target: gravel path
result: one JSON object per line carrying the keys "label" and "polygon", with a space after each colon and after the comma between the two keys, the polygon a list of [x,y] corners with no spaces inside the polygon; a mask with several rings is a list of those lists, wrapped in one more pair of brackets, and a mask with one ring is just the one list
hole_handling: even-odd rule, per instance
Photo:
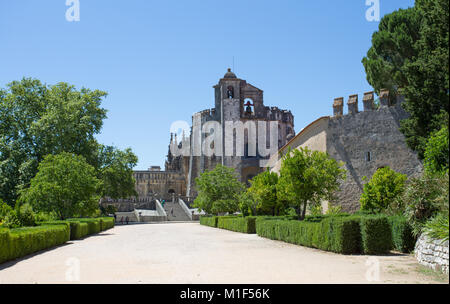
{"label": "gravel path", "polygon": [[[439,283],[438,278],[420,269],[414,257],[407,255],[396,255],[372,257],[364,256],[345,256],[261,238],[255,235],[248,235],[202,226],[197,223],[170,223],[168,224],[146,224],[119,226],[105,232],[30,256],[0,265],[0,283]],[[379,262],[379,281],[368,281],[366,277],[376,279],[376,266]]]}

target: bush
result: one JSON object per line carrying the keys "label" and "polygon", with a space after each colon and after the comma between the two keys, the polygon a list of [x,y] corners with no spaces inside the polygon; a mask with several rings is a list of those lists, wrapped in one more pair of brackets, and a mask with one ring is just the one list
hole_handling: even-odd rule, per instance
{"label": "bush", "polygon": [[4,261],[8,260],[9,256],[9,233],[9,229],[3,228],[0,227],[0,263],[2,263]]}
{"label": "bush", "polygon": [[409,253],[413,251],[415,246],[416,241],[416,237],[414,236],[412,227],[404,216],[393,216],[388,218],[391,226],[392,237],[392,241],[393,245],[392,248],[403,253]]}
{"label": "bush", "polygon": [[257,234],[260,236],[275,240],[279,240],[298,245],[306,246],[339,253],[348,254],[360,252],[360,237],[359,218],[351,217],[331,217],[318,222],[312,222],[291,220],[267,219],[258,219],[256,226]]}
{"label": "bush", "polygon": [[104,231],[113,228],[115,224],[114,218],[112,217],[102,217],[100,218],[101,222],[101,231]]}
{"label": "bush", "polygon": [[380,254],[389,252],[392,247],[392,233],[390,224],[387,217],[379,215],[381,216],[371,216],[361,217],[360,220],[362,253],[367,254]]}
{"label": "bush", "polygon": [[444,242],[449,240],[449,216],[448,212],[447,214],[440,213],[434,218],[429,221],[425,224],[425,233],[430,237],[434,239],[441,240]]}
{"label": "bush", "polygon": [[256,232],[256,217],[218,217],[217,224],[217,228],[225,229],[228,230],[250,234],[255,234]]}
{"label": "bush", "polygon": [[65,224],[59,225],[46,225],[33,227],[10,229],[11,230],[4,229],[0,229],[0,248],[2,249],[0,253],[0,263],[27,255],[38,251],[56,246],[67,242],[70,238],[70,230],[69,225]]}
{"label": "bush", "polygon": [[73,222],[86,223],[88,227],[88,233],[89,235],[94,234],[101,232],[101,219],[99,218],[77,218],[73,219],[68,219],[69,222]]}
{"label": "bush", "polygon": [[20,206],[17,213],[18,218],[21,226],[23,227],[30,226],[34,226],[36,225],[35,214],[30,204],[25,204],[21,206]]}
{"label": "bush", "polygon": [[393,201],[403,193],[407,176],[396,172],[388,167],[384,167],[377,170],[374,174],[369,182],[364,185],[362,194],[360,200],[361,206],[361,210],[376,213],[386,210]]}
{"label": "bush", "polygon": [[404,214],[411,225],[412,225],[415,236],[419,236],[422,232],[423,227],[427,221],[434,217],[439,213],[444,212],[448,214],[448,195],[449,183],[448,174],[443,176],[435,175],[434,176],[425,174],[419,178],[415,178],[411,180],[402,196],[402,201],[406,203],[404,210]]}
{"label": "bush", "polygon": [[51,225],[68,224],[70,227],[70,239],[75,240],[80,239],[88,235],[100,232],[114,227],[114,218],[110,217],[103,217],[101,218],[96,218],[88,219],[90,218],[76,219],[72,219],[64,221],[55,221],[41,222],[40,225]]}
{"label": "bush", "polygon": [[201,216],[200,219],[200,224],[203,225],[204,225],[217,228],[218,219],[219,218],[215,216],[211,217],[205,216]]}
{"label": "bush", "polygon": [[424,167],[427,172],[432,174],[446,172],[449,168],[449,133],[448,126],[444,126],[442,129],[432,134],[428,139],[424,155]]}

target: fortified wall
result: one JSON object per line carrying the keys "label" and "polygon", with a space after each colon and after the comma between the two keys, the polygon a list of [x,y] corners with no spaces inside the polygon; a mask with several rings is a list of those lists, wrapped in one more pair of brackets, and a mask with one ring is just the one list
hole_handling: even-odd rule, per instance
{"label": "fortified wall", "polygon": [[281,165],[281,157],[290,149],[298,149],[302,147],[307,147],[312,150],[326,152],[334,159],[344,162],[347,173],[347,179],[342,183],[336,198],[335,204],[342,206],[343,211],[357,211],[360,207],[359,200],[363,190],[363,176],[371,178],[377,169],[388,166],[395,171],[405,174],[409,177],[417,176],[424,170],[416,154],[406,144],[404,135],[399,130],[401,120],[407,118],[408,114],[402,107],[403,98],[400,94],[394,98],[395,102],[391,103],[388,90],[382,90],[379,97],[379,101],[375,105],[374,92],[368,92],[364,94],[362,111],[359,110],[358,94],[349,96],[347,103],[348,112],[344,115],[344,97],[336,98],[333,104],[333,116],[325,116],[318,119],[306,127],[281,149],[279,155],[273,157],[270,161],[270,167],[273,172],[279,172]]}
{"label": "fortified wall", "polygon": [[396,96],[394,104],[390,103],[389,93],[386,89],[380,92],[379,104],[375,106],[373,92],[365,93],[363,99],[363,111],[359,112],[358,103],[358,95],[350,96],[347,103],[348,109],[348,114],[343,116],[343,98],[336,98],[333,105],[334,116],[329,119],[326,146],[330,156],[345,163],[347,171],[347,180],[342,184],[337,201],[346,211],[355,211],[360,209],[359,200],[363,190],[363,176],[371,178],[377,169],[388,166],[397,172],[405,174],[409,177],[417,176],[424,170],[416,154],[406,144],[404,135],[400,131],[400,121],[408,117],[407,112],[400,106],[404,100],[401,95]]}

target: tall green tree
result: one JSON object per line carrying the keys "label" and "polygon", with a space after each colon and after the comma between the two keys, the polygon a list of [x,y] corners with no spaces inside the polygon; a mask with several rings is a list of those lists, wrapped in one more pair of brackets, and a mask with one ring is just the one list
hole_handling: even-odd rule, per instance
{"label": "tall green tree", "polygon": [[13,206],[18,196],[18,191],[27,187],[32,177],[36,175],[38,165],[46,155],[68,152],[83,156],[90,164],[95,165],[97,159],[98,145],[94,137],[101,129],[103,121],[106,117],[106,110],[101,107],[101,102],[106,93],[98,90],[93,91],[86,89],[77,90],[72,86],[66,83],[61,83],[51,86],[46,85],[35,79],[25,78],[20,81],[14,81],[7,85],[7,89],[0,92],[0,197]]}
{"label": "tall green tree", "polygon": [[79,156],[71,153],[63,152],[56,155],[48,155],[39,165],[37,175],[32,178],[30,187],[21,191],[19,201],[21,204],[28,203],[32,205],[34,210],[46,212],[55,212],[61,220],[77,216],[90,216],[98,209],[99,195],[102,185],[101,181],[96,176],[96,171],[94,167],[88,164],[83,156]]}
{"label": "tall green tree", "polygon": [[208,214],[229,213],[233,213],[240,210],[239,199],[245,188],[244,184],[239,181],[234,169],[221,165],[217,165],[215,169],[201,173],[199,177],[196,178],[196,184],[198,195],[194,202],[194,207],[204,211]]}
{"label": "tall green tree", "polygon": [[419,153],[419,157],[423,158],[428,137],[435,131],[440,129],[443,124],[448,124],[449,98],[449,6],[448,0],[416,0],[414,7],[394,12],[383,17],[380,23],[378,31],[373,34],[371,47],[362,62],[365,68],[368,82],[372,85],[377,93],[383,88],[388,88],[393,94],[401,87],[405,98],[404,108],[411,115],[401,123],[401,130],[405,136],[408,145]]}
{"label": "tall green tree", "polygon": [[111,146],[107,146],[99,145],[99,157],[98,162],[99,172],[98,176],[103,182],[103,187],[102,196],[107,196],[111,198],[124,198],[132,196],[137,196],[137,193],[135,189],[135,180],[133,177],[133,169],[136,165],[138,161],[137,156],[128,148],[123,151]]}
{"label": "tall green tree", "polygon": [[308,203],[317,204],[324,200],[332,200],[335,193],[339,188],[341,181],[346,178],[346,171],[342,164],[333,159],[326,153],[318,151],[312,151],[307,148],[300,148],[289,152],[283,157],[277,189],[277,195],[279,200],[287,202],[298,211],[299,219],[304,219]]}

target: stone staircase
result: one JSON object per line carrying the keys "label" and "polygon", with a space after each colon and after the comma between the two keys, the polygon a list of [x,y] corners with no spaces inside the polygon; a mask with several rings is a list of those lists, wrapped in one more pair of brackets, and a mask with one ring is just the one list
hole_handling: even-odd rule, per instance
{"label": "stone staircase", "polygon": [[[164,208],[167,214],[168,221],[191,221],[189,217],[178,203],[168,202],[164,203]],[[173,214],[171,214],[171,209],[173,209]]]}

